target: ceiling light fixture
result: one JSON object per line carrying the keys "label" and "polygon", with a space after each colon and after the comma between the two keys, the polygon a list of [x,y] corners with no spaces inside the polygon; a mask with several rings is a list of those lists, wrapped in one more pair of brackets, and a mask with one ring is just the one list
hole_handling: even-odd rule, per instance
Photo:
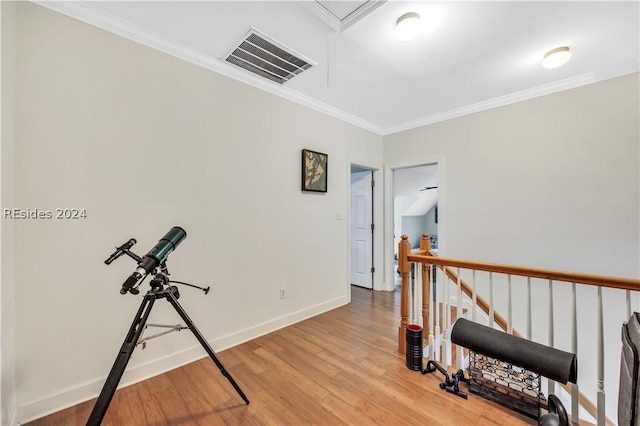
{"label": "ceiling light fixture", "polygon": [[396,22],[395,34],[397,39],[401,41],[409,41],[415,39],[419,34],[421,30],[420,25],[420,14],[413,12],[409,12],[399,17]]}
{"label": "ceiling light fixture", "polygon": [[557,68],[564,65],[568,62],[571,57],[571,53],[569,47],[565,46],[561,46],[551,50],[546,53],[542,62],[542,66],[547,69],[552,69]]}

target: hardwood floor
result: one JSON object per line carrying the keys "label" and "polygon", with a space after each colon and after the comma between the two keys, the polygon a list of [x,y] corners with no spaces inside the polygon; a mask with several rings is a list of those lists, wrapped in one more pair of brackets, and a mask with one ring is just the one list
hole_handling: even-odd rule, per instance
{"label": "hardwood floor", "polygon": [[[470,393],[468,401],[439,389],[442,376],[433,374],[423,375],[406,367],[404,357],[398,354],[396,338],[399,319],[397,293],[376,292],[353,286],[350,304],[216,354],[251,401],[247,407],[209,357],[117,391],[103,421],[103,425],[206,425],[218,424],[301,425],[336,425],[341,424],[364,425],[533,425],[538,423]],[[95,399],[29,423],[34,426],[51,425],[85,425]]]}

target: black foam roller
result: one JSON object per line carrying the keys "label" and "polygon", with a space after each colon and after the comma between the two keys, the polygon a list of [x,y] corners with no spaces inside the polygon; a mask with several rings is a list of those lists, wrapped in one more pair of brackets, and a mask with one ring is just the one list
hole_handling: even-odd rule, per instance
{"label": "black foam roller", "polygon": [[406,327],[406,366],[410,369],[416,371],[421,371],[422,369],[423,347],[422,326],[411,324]]}
{"label": "black foam roller", "polygon": [[478,353],[519,366],[553,380],[565,384],[569,381],[576,384],[577,376],[577,362],[576,355],[505,333],[465,319],[460,317],[454,325],[451,337],[453,343],[467,348]]}

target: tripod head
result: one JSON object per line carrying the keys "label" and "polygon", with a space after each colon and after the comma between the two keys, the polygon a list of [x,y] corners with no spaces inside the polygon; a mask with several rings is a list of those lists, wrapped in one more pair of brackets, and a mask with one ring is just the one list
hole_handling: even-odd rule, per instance
{"label": "tripod head", "polygon": [[176,299],[178,299],[180,295],[177,286],[172,286],[169,284],[179,284],[187,286],[198,289],[204,292],[205,296],[210,291],[210,286],[205,287],[201,287],[196,285],[184,282],[171,280],[168,278],[169,273],[165,262],[163,262],[160,267],[160,271],[154,270],[152,274],[155,277],[150,281],[150,285],[153,291],[161,291],[167,288],[173,293]]}
{"label": "tripod head", "polygon": [[[166,263],[168,256],[187,236],[186,231],[180,227],[175,226],[171,229],[145,256],[141,257],[130,251],[131,247],[137,242],[133,237],[120,246],[104,262],[108,265],[124,254],[126,254],[137,262],[138,267],[127,279],[123,284],[120,293],[123,294],[129,293],[134,294],[139,294],[139,287],[149,274],[154,277],[150,283],[153,291],[163,290],[171,282],[185,285],[202,290],[206,295],[209,291],[209,287],[205,288],[190,284],[176,281],[171,281],[167,278],[169,274]],[[176,286],[169,286],[175,288],[176,299],[179,295]]]}
{"label": "tripod head", "polygon": [[157,272],[154,277],[150,282],[151,290],[153,292],[157,292],[165,290],[165,288],[172,293],[176,300],[180,297],[179,291],[177,287],[169,285],[170,281],[166,273],[161,272]]}

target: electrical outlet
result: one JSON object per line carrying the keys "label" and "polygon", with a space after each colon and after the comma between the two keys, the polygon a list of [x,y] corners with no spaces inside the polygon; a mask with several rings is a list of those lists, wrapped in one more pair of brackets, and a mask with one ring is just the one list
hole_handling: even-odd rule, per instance
{"label": "electrical outlet", "polygon": [[285,289],[284,288],[280,288],[280,299],[285,299],[286,295],[285,293]]}

